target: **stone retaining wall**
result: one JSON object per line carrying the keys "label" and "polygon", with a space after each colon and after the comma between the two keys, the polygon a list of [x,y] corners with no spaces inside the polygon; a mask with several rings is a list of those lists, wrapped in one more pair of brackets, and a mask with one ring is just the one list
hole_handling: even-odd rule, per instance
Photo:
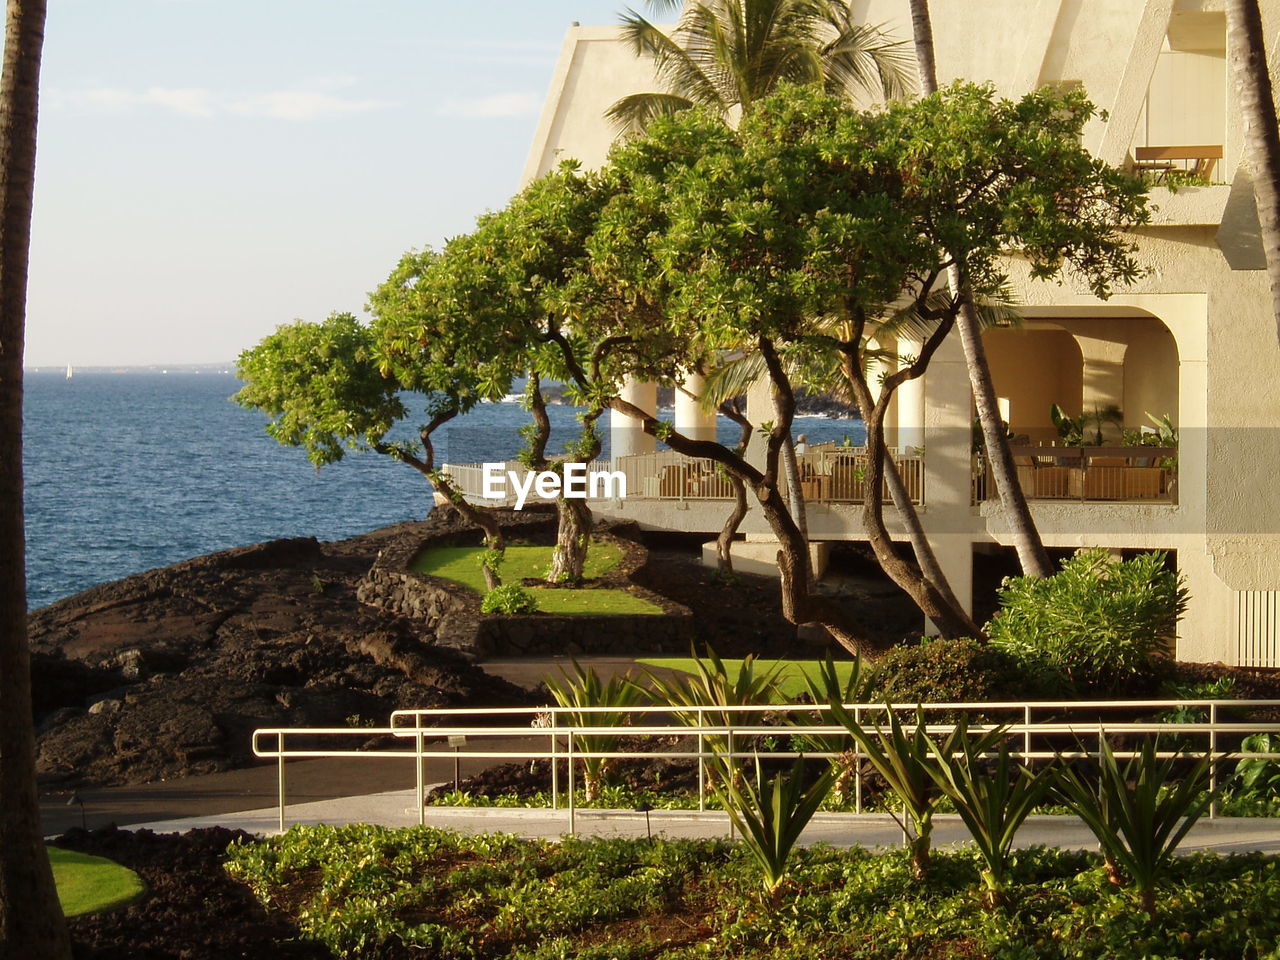
{"label": "stone retaining wall", "polygon": [[[648,561],[647,549],[626,534],[637,534],[634,525],[600,523],[595,535],[618,543],[624,551],[620,564],[605,578],[662,607],[665,613],[648,615],[568,616],[538,614],[507,616],[481,614],[479,596],[468,588],[408,569],[412,561],[423,550],[433,546],[480,544],[480,533],[426,538],[411,536],[399,538],[386,547],[357,587],[357,599],[421,623],[440,646],[449,647],[475,659],[496,656],[617,654],[622,655],[662,652],[687,653],[692,639],[692,616],[686,608],[630,583],[625,579]],[[526,516],[506,530],[507,535],[544,543],[554,542],[555,516]]]}

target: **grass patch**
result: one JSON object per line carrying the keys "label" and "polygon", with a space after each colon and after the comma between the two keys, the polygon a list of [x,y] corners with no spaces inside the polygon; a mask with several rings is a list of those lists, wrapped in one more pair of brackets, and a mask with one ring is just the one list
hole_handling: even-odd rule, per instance
{"label": "grass patch", "polygon": [[141,896],[146,890],[145,884],[135,872],[108,859],[50,846],[47,848],[60,902],[65,916],[72,917],[109,910],[129,903]]}
{"label": "grass patch", "polygon": [[[662,614],[662,608],[623,589],[605,588],[531,588],[527,590],[534,596],[541,612],[560,615],[585,614]],[[484,547],[434,547],[422,552],[411,562],[410,569],[456,583],[483,595],[485,587],[480,561]],[[516,583],[525,578],[544,578],[551,562],[553,548],[549,546],[507,546],[500,573],[505,583]],[[594,579],[615,568],[622,558],[622,549],[615,543],[593,541],[584,568],[584,578]]]}
{"label": "grass patch", "polygon": [[762,896],[758,867],[744,847],[720,840],[606,839],[525,840],[505,835],[466,836],[430,828],[391,829],[353,824],[346,827],[295,827],[282,836],[230,847],[227,869],[269,907],[285,907],[305,936],[321,940],[340,957],[413,956],[532,960],[811,960],[816,957],[1040,960],[1237,957],[1275,957],[1280,946],[1280,866],[1274,857],[1255,855],[1178,857],[1151,920],[1136,909],[1132,891],[1112,886],[1096,853],[1038,848],[1018,852],[1007,907],[990,913],[982,908],[980,862],[971,850],[936,850],[927,880],[916,880],[902,851],[884,853],[816,847],[796,851],[792,876],[772,903]]}
{"label": "grass patch", "polygon": [[535,588],[527,588],[537,601],[540,612],[551,614],[595,614],[613,615],[617,614],[650,615],[663,613],[662,609],[648,600],[620,589]]}
{"label": "grass patch", "polygon": [[[792,701],[809,690],[804,677],[810,677],[821,686],[820,661],[766,660],[755,660],[756,675],[781,667],[778,677],[778,687],[779,695],[774,702],[785,702]],[[654,667],[677,670],[696,675],[697,669],[694,658],[639,658],[638,663]],[[723,663],[731,681],[736,681],[741,670],[742,660],[724,659]],[[838,676],[842,682],[847,680],[856,665],[850,661],[835,663]]]}

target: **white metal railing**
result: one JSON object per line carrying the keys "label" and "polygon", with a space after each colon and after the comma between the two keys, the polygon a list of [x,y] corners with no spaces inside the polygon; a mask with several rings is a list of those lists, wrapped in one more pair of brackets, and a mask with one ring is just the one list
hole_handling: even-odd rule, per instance
{"label": "white metal railing", "polygon": [[[709,458],[694,458],[669,450],[654,453],[623,456],[611,461],[595,461],[586,465],[587,473],[620,472],[625,478],[627,500],[726,501],[734,498],[733,487],[721,465]],[[803,495],[809,502],[862,503],[865,499],[866,448],[824,445],[797,456],[797,464]],[[456,488],[469,499],[482,500],[488,505],[511,505],[517,500],[509,482],[503,484],[504,497],[484,498],[484,465],[476,463],[445,464],[442,468]],[[922,454],[913,452],[908,455],[895,455],[895,460],[913,504],[924,503],[924,466]],[[502,469],[522,476],[527,468],[515,461],[505,461]]]}
{"label": "white metal railing", "polygon": [[[440,469],[448,478],[453,487],[469,500],[482,501],[485,506],[514,506],[518,500],[517,492],[508,474],[514,474],[522,481],[529,468],[518,461],[509,460],[499,462],[501,480],[495,487],[500,495],[493,497],[485,497],[485,463],[443,464]],[[608,461],[596,460],[585,463],[585,473],[588,478],[591,474],[607,472],[613,469]],[[538,495],[530,487],[527,500],[534,500]]]}
{"label": "white metal railing", "polygon": [[[763,715],[807,714],[813,719],[830,711],[829,705],[774,704],[730,706],[536,707],[396,710],[387,728],[260,728],[252,734],[254,755],[277,760],[279,826],[284,831],[286,798],[285,763],[287,759],[342,757],[414,759],[418,821],[425,824],[426,760],[431,759],[550,760],[553,810],[560,807],[559,761],[566,761],[568,833],[576,832],[575,762],[585,759],[685,759],[698,761],[700,811],[705,809],[707,759],[750,758],[757,752],[737,748],[745,740],[761,736],[797,735],[819,737],[848,736],[843,726],[817,723],[761,723]],[[969,726],[976,733],[1004,724],[1008,737],[1022,739],[1014,756],[1030,760],[1097,755],[1083,748],[1083,742],[1120,734],[1165,734],[1204,740],[1187,752],[1218,761],[1228,757],[1280,759],[1280,753],[1239,751],[1236,742],[1253,733],[1280,733],[1280,723],[1219,721],[1220,710],[1280,707],[1278,700],[1177,700],[1067,701],[845,705],[857,721],[873,727],[891,711],[913,717],[943,712],[981,715],[983,721]],[[1096,715],[1119,711],[1157,712],[1178,707],[1205,711],[1208,721],[1191,723],[1098,719]],[[287,746],[289,738],[353,738],[385,737],[395,748],[372,750]],[[596,751],[581,749],[582,738],[624,736],[634,741],[628,749]],[[617,726],[594,726],[581,720],[593,714],[625,715],[649,722]],[[770,759],[829,758],[846,754],[818,751],[768,751]],[[657,749],[653,741],[673,736],[694,738],[697,748],[673,751]],[[476,749],[475,741],[514,740],[524,746],[499,745],[493,750]],[[929,733],[946,733],[954,728],[954,721],[926,722]],[[861,776],[855,778],[855,813],[863,813]],[[1075,750],[1046,742],[1046,738],[1074,738]],[[854,764],[861,770],[862,754],[851,741]],[[679,723],[672,715],[696,719],[696,723]],[[508,719],[524,721],[510,725],[492,722]],[[1133,756],[1133,751],[1118,750],[1116,757]],[[1216,788],[1216,766],[1211,775],[1211,787]],[[411,749],[398,746],[411,739]],[[466,722],[486,718],[490,723]],[[1069,719],[1083,713],[1088,719]]]}

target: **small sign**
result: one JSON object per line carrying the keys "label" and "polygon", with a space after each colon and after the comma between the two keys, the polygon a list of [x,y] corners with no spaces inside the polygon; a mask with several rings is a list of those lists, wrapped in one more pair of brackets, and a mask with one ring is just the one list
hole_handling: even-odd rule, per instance
{"label": "small sign", "polygon": [[459,735],[449,735],[447,738],[449,746],[454,747],[461,747],[466,745],[467,736]]}

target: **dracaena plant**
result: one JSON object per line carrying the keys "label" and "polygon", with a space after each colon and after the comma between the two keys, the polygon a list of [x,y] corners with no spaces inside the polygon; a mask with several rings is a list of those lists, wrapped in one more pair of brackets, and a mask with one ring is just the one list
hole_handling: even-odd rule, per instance
{"label": "dracaena plant", "polygon": [[[724,708],[774,703],[779,699],[777,684],[781,667],[776,665],[767,669],[760,669],[756,657],[750,654],[742,660],[736,672],[730,671],[713,649],[707,647],[702,658],[691,650],[695,675],[667,678],[648,672],[647,681],[651,685],[655,699],[670,705],[678,721],[690,726],[702,725],[727,726],[750,721],[749,713]],[[707,738],[717,743],[720,738]]]}
{"label": "dracaena plant", "polygon": [[1102,737],[1097,754],[1097,783],[1084,779],[1074,768],[1064,767],[1055,793],[1083,820],[1099,840],[1112,882],[1134,886],[1142,908],[1154,919],[1158,884],[1167,872],[1178,845],[1208,809],[1214,795],[1209,787],[1213,761],[1206,753],[1176,776],[1174,771],[1190,762],[1181,749],[1161,757],[1154,737],[1145,739],[1139,751],[1122,766],[1106,739]]}
{"label": "dracaena plant", "polygon": [[[731,727],[756,720],[756,714],[726,708],[767,704],[779,701],[778,682],[781,665],[759,671],[754,654],[743,658],[736,672],[731,672],[720,657],[708,645],[703,658],[691,651],[696,674],[688,677],[678,676],[669,679],[648,672],[647,680],[652,688],[654,701],[669,704],[677,721],[688,726]],[[738,745],[730,735],[709,734],[703,740],[718,758],[712,769],[712,785],[717,777],[738,778],[738,761],[733,755]]]}
{"label": "dracaena plant", "polygon": [[[648,700],[646,691],[624,677],[616,676],[603,680],[592,667],[585,668],[573,659],[571,673],[562,672],[561,679],[549,678],[546,682],[547,688],[558,705],[569,710],[563,717],[568,724],[580,728],[600,727],[617,728],[627,725],[631,714],[629,708],[646,704]],[[585,796],[588,802],[597,798],[615,761],[611,758],[596,756],[581,757],[584,772],[583,783]],[[575,746],[588,755],[615,752],[621,734],[609,733],[574,735]],[[581,708],[616,708],[585,710]]]}
{"label": "dracaena plant", "polygon": [[1011,757],[1006,739],[1007,725],[971,734],[963,718],[957,725],[947,750],[936,750],[941,762],[928,768],[936,784],[953,805],[967,829],[985,865],[981,874],[984,885],[984,903],[990,910],[1006,903],[1009,871],[1013,861],[1012,845],[1018,829],[1058,781],[1058,766],[1043,766],[1037,773]]}
{"label": "dracaena plant", "polygon": [[804,759],[796,759],[789,771],[766,776],[757,755],[754,767],[754,776],[742,775],[732,758],[719,758],[720,775],[712,785],[715,793],[741,834],[742,840],[761,869],[766,897],[775,904],[788,871],[791,854],[803,831],[828,795],[835,777],[835,769],[829,765],[814,779],[810,779]]}
{"label": "dracaena plant", "polygon": [[939,746],[932,741],[927,732],[923,711],[917,711],[914,725],[906,726],[892,709],[884,707],[885,721],[866,726],[845,706],[845,686],[836,673],[833,662],[829,659],[821,665],[820,673],[833,720],[845,728],[869,764],[885,781],[904,809],[904,818],[897,820],[908,838],[907,848],[913,874],[920,880],[927,875],[931,846],[933,818],[943,794],[934,776],[941,762],[939,755],[953,751],[954,733]]}
{"label": "dracaena plant", "polygon": [[[845,705],[867,703],[871,698],[876,681],[873,671],[863,671],[861,659],[856,657],[842,676],[832,657],[828,654],[830,682],[825,671],[815,676],[807,672],[803,674],[809,698],[815,705],[824,706],[829,702],[829,694]],[[850,793],[861,774],[859,757],[852,748],[852,739],[846,731],[837,733],[823,732],[803,732],[796,735],[808,750],[830,756],[834,774],[832,791],[839,802],[848,802]],[[837,723],[826,710],[799,710],[789,715],[790,722],[798,728],[829,727]]]}

